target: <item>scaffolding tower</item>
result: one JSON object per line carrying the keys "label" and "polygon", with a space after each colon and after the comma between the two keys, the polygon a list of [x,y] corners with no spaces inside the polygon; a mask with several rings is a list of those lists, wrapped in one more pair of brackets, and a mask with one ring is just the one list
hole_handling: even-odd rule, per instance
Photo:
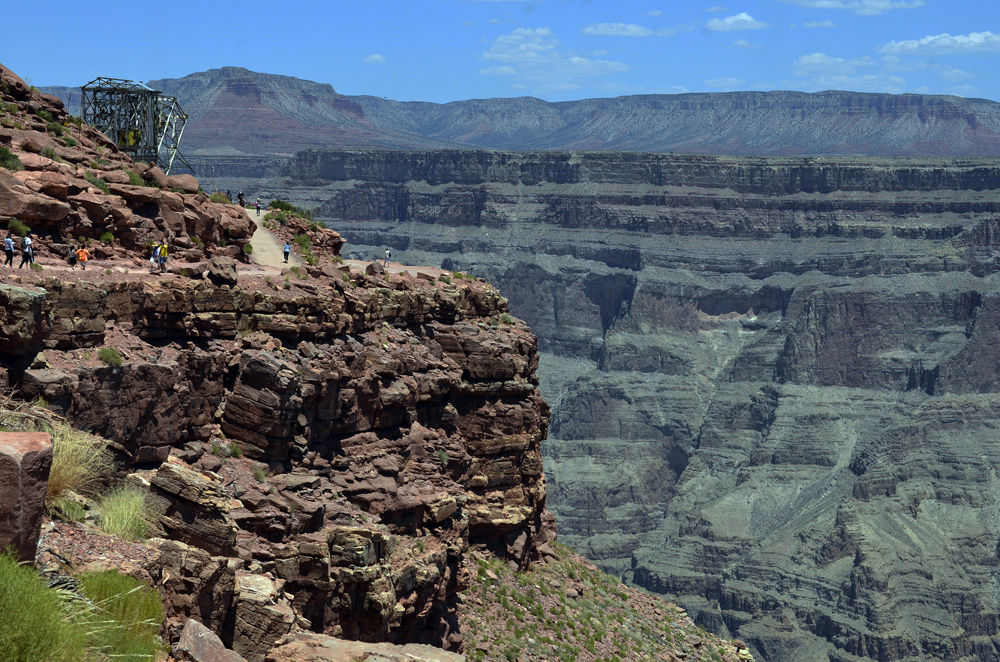
{"label": "scaffolding tower", "polygon": [[140,82],[128,80],[99,77],[82,87],[82,115],[85,122],[101,131],[134,159],[158,164],[168,175],[177,157],[188,169],[194,171],[179,151],[179,145],[188,116],[181,108],[175,97],[164,95]]}

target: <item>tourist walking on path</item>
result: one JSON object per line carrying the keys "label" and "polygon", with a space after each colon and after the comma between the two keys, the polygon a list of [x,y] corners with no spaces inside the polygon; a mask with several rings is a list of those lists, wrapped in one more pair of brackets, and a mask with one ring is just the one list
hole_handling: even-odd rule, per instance
{"label": "tourist walking on path", "polygon": [[[85,271],[87,262],[90,258],[90,255],[84,244],[81,243],[78,249],[74,253],[76,260],[81,266],[81,267]],[[73,267],[74,271],[76,266],[74,263]]]}
{"label": "tourist walking on path", "polygon": [[4,241],[4,246],[5,258],[4,267],[8,266],[13,267],[14,254],[15,250],[15,246],[12,233],[8,231],[8,234]]}
{"label": "tourist walking on path", "polygon": [[163,240],[160,246],[159,251],[158,257],[159,269],[161,273],[165,272],[165,265],[167,258],[168,250],[168,246],[166,240]]}
{"label": "tourist walking on path", "polygon": [[284,263],[288,263],[291,247],[287,240],[284,244],[283,249]]}
{"label": "tourist walking on path", "polygon": [[390,259],[391,255],[389,247],[388,249],[387,247],[385,251],[384,266],[388,267],[390,263]]}
{"label": "tourist walking on path", "polygon": [[32,240],[29,232],[28,231],[22,239],[21,244],[22,259],[18,269],[23,268],[26,263],[30,265],[34,262],[33,257]]}
{"label": "tourist walking on path", "polygon": [[256,208],[256,214],[259,218],[260,215],[261,207],[261,201],[258,197],[255,204]]}

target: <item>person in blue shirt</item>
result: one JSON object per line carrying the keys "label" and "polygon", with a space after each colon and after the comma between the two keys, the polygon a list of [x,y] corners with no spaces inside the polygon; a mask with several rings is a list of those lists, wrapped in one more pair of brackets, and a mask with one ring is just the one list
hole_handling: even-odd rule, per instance
{"label": "person in blue shirt", "polygon": [[288,263],[291,247],[287,240],[284,244],[283,251],[284,259],[284,263]]}

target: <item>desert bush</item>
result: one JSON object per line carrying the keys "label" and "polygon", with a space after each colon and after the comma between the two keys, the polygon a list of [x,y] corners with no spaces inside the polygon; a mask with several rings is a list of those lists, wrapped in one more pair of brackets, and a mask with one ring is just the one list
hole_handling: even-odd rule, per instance
{"label": "desert bush", "polygon": [[442,468],[447,468],[450,460],[448,453],[444,449],[440,449],[437,451],[437,455]]}
{"label": "desert bush", "polygon": [[115,241],[115,237],[113,233],[109,231],[105,231],[100,235],[99,240],[103,243],[107,245],[111,245]]}
{"label": "desert bush", "polygon": [[84,175],[85,180],[92,185],[106,193],[110,192],[109,188],[107,184],[104,180],[94,174],[94,173],[88,172]]}
{"label": "desert bush", "polygon": [[243,456],[243,451],[242,447],[235,443],[230,444],[230,456],[234,458],[238,458]]}
{"label": "desert bush", "polygon": [[441,274],[438,278],[438,280],[447,284],[451,284],[451,278],[445,274]]}
{"label": "desert bush", "polygon": [[51,507],[69,491],[86,494],[92,490],[102,474],[110,470],[112,462],[107,449],[107,442],[101,438],[73,428],[65,423],[56,423],[50,429],[53,445],[53,458],[47,488],[45,501],[47,506]]}
{"label": "desert bush", "polygon": [[63,142],[68,147],[74,147],[79,145],[78,141],[72,137],[67,135],[62,138]]}
{"label": "desert bush", "polygon": [[210,201],[214,203],[228,204],[232,204],[230,198],[223,193],[219,192],[213,192],[210,196]]}
{"label": "desert bush", "polygon": [[49,111],[43,110],[39,110],[34,114],[38,117],[47,122],[55,122],[55,117]]}
{"label": "desert bush", "polygon": [[249,243],[248,243],[243,246],[243,251],[248,255],[252,254],[254,249],[254,247]]}
{"label": "desert bush", "polygon": [[191,242],[196,246],[201,247],[203,246],[203,242],[199,237],[195,236],[191,236]]}
{"label": "desert bush", "polygon": [[503,324],[507,325],[511,325],[514,323],[514,319],[509,313],[504,313],[499,316],[499,321]]}
{"label": "desert bush", "polygon": [[106,346],[99,349],[98,352],[98,358],[107,365],[118,366],[122,365],[123,360],[120,354],[116,348]]}
{"label": "desert bush", "polygon": [[134,186],[145,186],[146,184],[145,180],[137,173],[127,168],[123,170],[129,178],[129,183]]}
{"label": "desert bush", "polygon": [[20,565],[11,554],[0,554],[0,624],[0,659],[9,662],[76,662],[90,658],[87,650],[88,632],[82,623],[70,620],[68,605],[60,593],[46,586],[34,568]]}
{"label": "desert bush", "polygon": [[45,127],[46,131],[58,137],[62,136],[66,129],[59,123],[52,121],[48,121]]}
{"label": "desert bush", "polygon": [[38,263],[32,262],[30,265],[30,269],[36,271],[41,271],[44,269],[42,265]]}
{"label": "desert bush", "polygon": [[260,483],[265,482],[267,477],[267,471],[265,467],[259,465],[254,467],[253,472],[254,478]]}
{"label": "desert bush", "polygon": [[280,210],[284,212],[293,213],[302,218],[309,220],[313,220],[313,210],[309,210],[302,208],[300,208],[280,199],[274,199],[268,205],[268,207]]}
{"label": "desert bush", "polygon": [[107,570],[99,572],[83,574],[80,578],[80,588],[83,594],[94,606],[92,623],[96,621],[91,642],[91,647],[110,660],[122,659],[131,662],[153,661],[163,645],[158,635],[164,618],[164,610],[158,593],[151,587],[117,571]]}
{"label": "desert bush", "polygon": [[47,146],[40,151],[41,156],[45,157],[58,162],[62,162],[61,158],[55,151],[53,147]]}
{"label": "desert bush", "polygon": [[130,483],[122,483],[102,496],[98,504],[99,524],[104,532],[132,541],[144,539],[153,519],[145,490]]}
{"label": "desert bush", "polygon": [[19,171],[24,169],[23,165],[19,158],[6,147],[0,147],[0,168],[4,168],[13,171]]}

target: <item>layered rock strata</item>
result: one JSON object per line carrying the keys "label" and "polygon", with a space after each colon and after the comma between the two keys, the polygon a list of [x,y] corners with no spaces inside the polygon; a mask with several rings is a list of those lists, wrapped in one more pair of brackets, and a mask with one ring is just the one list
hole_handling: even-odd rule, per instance
{"label": "layered rock strata", "polygon": [[1000,169],[993,160],[770,159],[640,154],[326,151],[300,153],[274,188],[297,204],[314,207],[349,238],[348,253],[368,258],[391,246],[395,257],[485,276],[511,298],[511,309],[539,334],[541,387],[553,407],[552,430],[543,453],[562,538],[612,572],[681,601],[702,624],[750,642],[761,659],[1000,660],[1000,603],[993,588],[1000,536],[1000,493],[993,488],[1000,464],[994,433],[998,400]]}
{"label": "layered rock strata", "polygon": [[[195,617],[251,662],[259,662],[281,636],[302,629],[353,639],[426,643],[459,649],[463,638],[455,627],[455,598],[470,579],[463,563],[469,544],[485,546],[520,568],[534,561],[554,530],[546,514],[540,446],[548,425],[548,409],[536,386],[536,340],[523,324],[507,317],[506,301],[492,287],[475,281],[449,284],[400,275],[370,277],[344,266],[344,272],[326,266],[313,268],[286,288],[243,278],[235,286],[175,277],[158,280],[124,278],[96,286],[30,274],[18,286],[0,285],[3,309],[34,311],[8,330],[0,373],[27,398],[41,397],[75,424],[116,441],[126,463],[139,470],[129,479],[148,488],[159,515],[160,553],[148,572],[167,594],[172,619]],[[97,349],[117,346],[125,359],[118,366],[94,360]]]}

